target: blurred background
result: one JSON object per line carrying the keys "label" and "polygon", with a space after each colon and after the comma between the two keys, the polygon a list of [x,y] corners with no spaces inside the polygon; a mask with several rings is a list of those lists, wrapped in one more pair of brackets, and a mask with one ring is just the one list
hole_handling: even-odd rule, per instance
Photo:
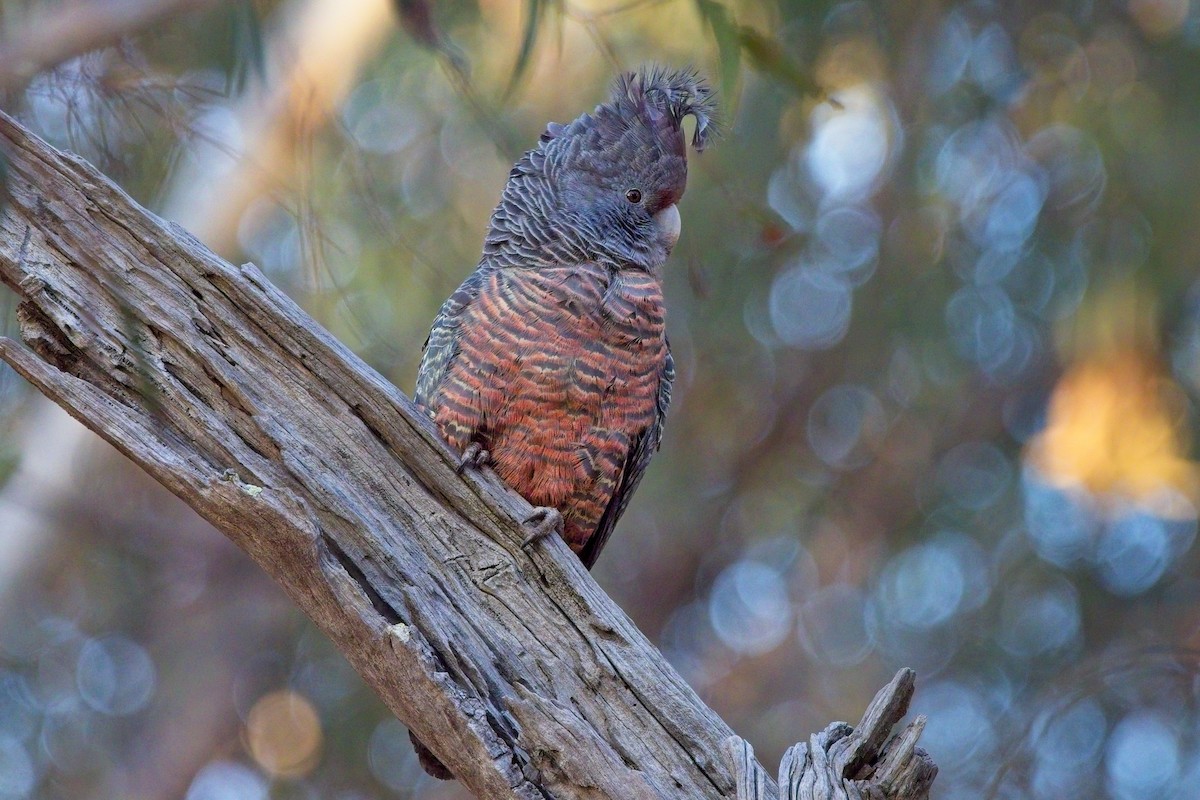
{"label": "blurred background", "polygon": [[[680,371],[662,450],[594,576],[773,771],[785,747],[836,720],[852,720],[900,665],[920,673],[914,712],[930,716],[923,742],[940,766],[936,798],[1184,798],[1200,796],[1200,578],[1196,417],[1200,387],[1200,7],[1186,0],[803,2],[799,0],[239,0],[3,0],[0,4],[0,105],[55,145],[81,153],[152,210],[179,221],[229,260],[251,260],[392,382],[411,392],[422,343],[437,306],[476,264],[486,223],[511,164],[551,120],[566,122],[603,100],[614,73],[651,61],[700,67],[720,90],[726,135],[692,163],[680,244],[666,272],[671,337]],[[240,551],[0,366],[0,800],[114,798],[207,800],[465,798],[462,788],[423,777],[402,729],[320,634]],[[1,292],[0,326],[17,334],[13,296]]]}

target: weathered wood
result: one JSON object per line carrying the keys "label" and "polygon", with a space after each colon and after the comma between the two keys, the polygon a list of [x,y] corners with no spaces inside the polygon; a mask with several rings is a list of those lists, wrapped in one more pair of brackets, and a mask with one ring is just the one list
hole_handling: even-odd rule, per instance
{"label": "weathered wood", "polygon": [[[926,800],[938,769],[924,750],[915,745],[927,721],[920,715],[897,735],[888,740],[891,729],[906,714],[915,686],[915,672],[903,668],[875,697],[856,728],[841,722],[833,723],[820,733],[811,736],[808,743],[798,743],[787,750],[781,762],[778,786],[780,800]],[[738,781],[738,800],[759,800],[764,794],[741,777],[756,766],[750,747],[735,736],[725,745]],[[742,750],[748,751],[750,764],[746,766]]]}
{"label": "weathered wood", "polygon": [[[528,553],[519,547],[529,506],[489,474],[456,476],[455,459],[407,398],[323,330],[251,265],[236,267],[222,261],[181,229],[148,213],[84,161],[57,151],[0,114],[0,146],[8,162],[8,197],[0,222],[0,278],[20,295],[21,333],[32,352],[9,340],[0,341],[0,357],[213,523],[258,562],[318,624],[391,708],[470,789],[484,798],[736,798],[739,779],[765,800],[778,795],[746,745],[735,773],[723,745],[733,735],[594,582],[559,538],[545,540]],[[895,780],[907,774],[897,754]]]}
{"label": "weathered wood", "polygon": [[736,735],[728,737],[724,744],[725,753],[734,772],[736,797],[740,800],[761,800],[775,796],[774,789],[771,785],[769,776],[755,757],[753,748],[749,742]]}

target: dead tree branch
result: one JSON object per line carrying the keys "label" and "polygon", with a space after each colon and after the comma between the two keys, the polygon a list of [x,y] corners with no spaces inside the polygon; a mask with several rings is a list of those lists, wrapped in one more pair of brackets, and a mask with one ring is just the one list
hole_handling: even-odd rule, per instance
{"label": "dead tree branch", "polygon": [[[21,296],[18,315],[28,350],[9,340],[0,341],[0,357],[213,523],[258,562],[319,625],[397,715],[481,798],[731,798],[737,796],[735,769],[725,753],[732,731],[703,704],[557,538],[524,553],[519,523],[530,507],[491,477],[457,477],[454,458],[406,397],[329,335],[249,264],[238,268],[220,260],[183,230],[147,212],[89,165],[46,145],[9,118],[0,116],[0,147],[9,161],[8,198],[0,224],[0,278]],[[775,785],[763,777],[759,796],[776,798]]]}

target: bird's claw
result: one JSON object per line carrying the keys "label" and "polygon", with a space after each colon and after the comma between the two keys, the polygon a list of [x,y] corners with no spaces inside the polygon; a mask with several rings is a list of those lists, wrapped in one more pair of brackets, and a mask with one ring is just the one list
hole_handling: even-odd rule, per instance
{"label": "bird's claw", "polygon": [[490,452],[484,448],[479,442],[471,442],[466,448],[463,453],[456,468],[456,473],[461,475],[466,468],[470,467],[474,469],[479,469],[486,465],[490,462]]}
{"label": "bird's claw", "polygon": [[529,532],[522,542],[522,548],[528,548],[539,540],[553,533],[557,533],[561,536],[564,531],[564,521],[559,511],[550,507],[538,507],[522,522]]}

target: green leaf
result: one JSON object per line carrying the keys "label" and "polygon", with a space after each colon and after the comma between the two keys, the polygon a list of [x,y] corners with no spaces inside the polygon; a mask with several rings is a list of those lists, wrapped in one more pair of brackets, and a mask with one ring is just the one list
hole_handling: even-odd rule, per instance
{"label": "green leaf", "polygon": [[233,61],[229,76],[228,88],[239,94],[244,90],[248,77],[252,74],[261,80],[265,78],[265,47],[261,21],[253,0],[241,0],[230,5]]}
{"label": "green leaf", "polygon": [[718,48],[721,90],[725,103],[732,107],[735,103],[741,58],[741,45],[739,39],[739,27],[726,6],[716,0],[696,0],[697,12],[711,30]]}
{"label": "green leaf", "polygon": [[511,95],[527,70],[532,56],[543,18],[548,8],[558,5],[554,0],[527,0],[525,12],[525,24],[520,48],[514,68],[505,92],[506,97]]}
{"label": "green leaf", "polygon": [[752,67],[788,85],[801,95],[822,94],[809,72],[790,58],[777,41],[748,26],[741,26],[738,30],[738,40],[748,57]]}

